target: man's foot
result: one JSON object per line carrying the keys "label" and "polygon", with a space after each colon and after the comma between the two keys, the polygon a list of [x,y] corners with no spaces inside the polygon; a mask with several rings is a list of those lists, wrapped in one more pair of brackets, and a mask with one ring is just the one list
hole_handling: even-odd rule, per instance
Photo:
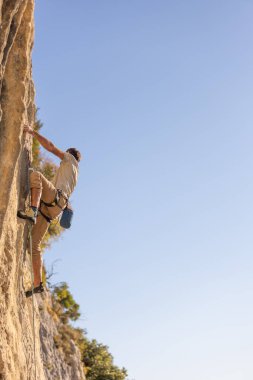
{"label": "man's foot", "polygon": [[20,210],[17,212],[17,216],[23,219],[25,219],[29,220],[34,224],[36,223],[37,213],[38,212],[31,207],[29,207],[26,211]]}
{"label": "man's foot", "polygon": [[42,281],[39,286],[33,288],[33,290],[26,291],[25,294],[27,298],[32,296],[33,294],[38,293],[43,293],[45,289],[44,288]]}

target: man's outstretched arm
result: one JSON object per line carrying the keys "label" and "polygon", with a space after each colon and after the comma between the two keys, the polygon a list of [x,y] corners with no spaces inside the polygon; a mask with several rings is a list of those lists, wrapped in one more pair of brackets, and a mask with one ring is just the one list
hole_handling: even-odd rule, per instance
{"label": "man's outstretched arm", "polygon": [[30,127],[26,125],[23,131],[28,133],[34,136],[44,148],[48,151],[52,153],[58,157],[62,160],[64,157],[64,152],[58,149],[52,142],[41,135]]}

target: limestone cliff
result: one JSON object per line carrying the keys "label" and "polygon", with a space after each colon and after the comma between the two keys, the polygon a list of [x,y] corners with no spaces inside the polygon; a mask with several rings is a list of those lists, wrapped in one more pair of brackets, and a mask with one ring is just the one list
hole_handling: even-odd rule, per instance
{"label": "limestone cliff", "polygon": [[[31,72],[31,52],[33,44],[34,32],[33,14],[34,10],[34,0],[0,0],[0,122],[0,239],[0,380],[38,380],[51,379],[78,380],[84,378],[78,349],[73,345],[73,352],[67,363],[62,352],[55,347],[54,338],[60,323],[53,319],[48,311],[48,306],[50,302],[50,293],[34,296],[34,309],[32,299],[24,298],[24,286],[30,282],[30,256],[27,251],[27,224],[17,219],[16,215],[18,207],[23,206],[27,200],[28,192],[28,175],[29,159],[31,155],[31,141],[22,135],[22,126],[26,123],[33,123],[35,114],[34,97],[34,88]],[[33,331],[33,309],[34,315],[35,328]]]}

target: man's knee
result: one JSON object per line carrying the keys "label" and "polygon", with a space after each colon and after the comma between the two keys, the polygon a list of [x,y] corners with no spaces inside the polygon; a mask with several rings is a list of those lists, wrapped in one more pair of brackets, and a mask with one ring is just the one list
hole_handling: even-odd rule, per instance
{"label": "man's knee", "polygon": [[32,256],[35,257],[41,256],[41,243],[39,242],[33,242],[32,247]]}
{"label": "man's knee", "polygon": [[40,253],[42,252],[38,252],[34,253],[33,251],[32,258],[36,260],[37,259],[41,259],[42,254]]}
{"label": "man's knee", "polygon": [[42,189],[42,186],[41,173],[37,171],[32,171],[30,174],[30,188],[33,188]]}

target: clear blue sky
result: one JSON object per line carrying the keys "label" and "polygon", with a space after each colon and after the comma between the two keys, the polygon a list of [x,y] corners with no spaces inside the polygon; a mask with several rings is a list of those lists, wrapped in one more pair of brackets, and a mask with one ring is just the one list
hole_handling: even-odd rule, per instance
{"label": "clear blue sky", "polygon": [[44,134],[63,150],[76,145],[86,157],[81,164],[79,185],[73,197],[75,217],[72,229],[44,255],[48,265],[58,258],[56,281],[67,281],[83,313],[79,326],[88,329],[88,336],[108,345],[115,358],[115,364],[128,368],[130,380],[253,380],[253,173],[253,115],[252,111],[253,83],[252,69],[253,65],[253,2],[249,0],[177,0],[88,0],[44,0],[36,2],[36,34],[33,58],[33,71]]}

